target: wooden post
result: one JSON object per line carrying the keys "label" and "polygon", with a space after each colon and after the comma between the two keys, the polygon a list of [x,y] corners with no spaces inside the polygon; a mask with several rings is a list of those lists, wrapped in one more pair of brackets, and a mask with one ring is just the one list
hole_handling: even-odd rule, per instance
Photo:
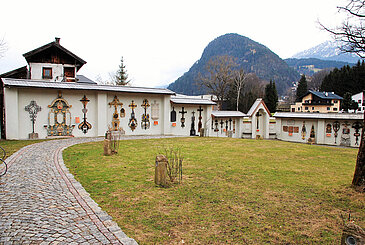
{"label": "wooden post", "polygon": [[155,169],[155,184],[158,185],[163,186],[167,186],[167,164],[168,160],[167,160],[166,156],[162,155],[158,155],[157,157],[156,155],[156,159],[155,164],[156,162]]}
{"label": "wooden post", "polygon": [[105,156],[109,156],[113,154],[112,153],[110,141],[109,139],[104,139],[104,154]]}

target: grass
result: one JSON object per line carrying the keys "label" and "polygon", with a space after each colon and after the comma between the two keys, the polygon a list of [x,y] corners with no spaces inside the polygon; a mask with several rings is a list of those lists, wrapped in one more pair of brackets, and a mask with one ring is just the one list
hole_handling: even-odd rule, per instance
{"label": "grass", "polygon": [[[342,224],[341,214],[346,216],[349,212],[360,226],[365,227],[365,196],[356,192],[350,187],[358,149],[319,146],[276,141],[249,140],[225,138],[205,138],[191,137],[185,138],[139,140],[120,141],[119,155],[103,156],[103,145],[99,142],[76,145],[66,149],[63,154],[66,165],[99,205],[112,216],[126,234],[141,244],[262,244],[266,243],[289,244],[338,244],[341,236]],[[156,187],[153,182],[155,158],[164,146],[174,146],[180,148],[184,156],[182,184],[166,188]]]}

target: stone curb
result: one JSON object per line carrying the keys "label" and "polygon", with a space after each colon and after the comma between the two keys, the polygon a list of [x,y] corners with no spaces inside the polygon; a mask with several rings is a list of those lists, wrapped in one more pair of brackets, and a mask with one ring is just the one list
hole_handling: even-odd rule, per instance
{"label": "stone curb", "polygon": [[[64,149],[77,144],[85,143],[95,141],[99,141],[104,140],[101,138],[94,138],[90,140],[83,142],[74,142],[67,146],[58,148],[55,153],[55,165],[57,160],[61,169],[60,174],[66,177],[76,192],[71,192],[88,213],[93,222],[98,226],[100,230],[107,238],[113,244],[135,245],[138,244],[133,238],[129,238],[121,229],[116,222],[113,221],[111,216],[101,209],[97,203],[90,197],[90,195],[74,177],[69,171],[67,167],[65,166],[62,155]],[[112,239],[114,235],[116,239]],[[91,210],[86,210],[89,208]]]}

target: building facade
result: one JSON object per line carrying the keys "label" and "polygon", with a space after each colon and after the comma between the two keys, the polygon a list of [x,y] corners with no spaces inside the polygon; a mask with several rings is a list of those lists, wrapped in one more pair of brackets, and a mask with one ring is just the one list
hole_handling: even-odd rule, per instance
{"label": "building facade", "polygon": [[342,97],[337,95],[332,92],[321,92],[309,90],[305,95],[300,98],[301,100],[300,102],[296,102],[295,105],[291,105],[291,112],[306,112],[327,113],[338,113],[340,110],[341,101],[344,99]]}

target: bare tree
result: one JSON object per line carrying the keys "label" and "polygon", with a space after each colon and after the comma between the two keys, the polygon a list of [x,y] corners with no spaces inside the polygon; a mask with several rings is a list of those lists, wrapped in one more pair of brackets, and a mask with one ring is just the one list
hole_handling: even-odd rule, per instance
{"label": "bare tree", "polygon": [[311,80],[308,81],[308,89],[316,91],[319,91],[323,80],[330,72],[330,69],[324,69],[315,73],[314,74]]}
{"label": "bare tree", "polygon": [[236,106],[236,110],[239,111],[239,104],[241,92],[241,90],[243,90],[245,83],[246,78],[246,74],[244,72],[242,68],[238,70],[235,70],[234,75],[234,83],[235,87],[237,90],[237,97]]}
{"label": "bare tree", "polygon": [[200,86],[204,86],[208,89],[208,93],[210,93],[216,96],[218,101],[218,106],[221,110],[223,101],[226,99],[230,84],[234,83],[233,82],[235,73],[234,70],[238,65],[235,58],[231,56],[225,55],[223,56],[216,56],[209,60],[206,66],[207,73],[203,75],[204,74],[199,74],[197,79],[200,83]]}
{"label": "bare tree", "polygon": [[[338,7],[339,11],[347,13],[347,17],[340,27],[333,29],[325,27],[321,24],[323,28],[333,34],[336,40],[338,40],[342,43],[340,49],[344,52],[353,53],[357,54],[360,58],[365,58],[365,28],[364,24],[365,16],[365,0],[349,0],[347,5]],[[364,127],[362,129],[361,142],[359,148],[354,175],[352,182],[352,184],[357,190],[361,192],[365,192],[365,142]],[[365,127],[365,111],[364,113],[364,125]]]}
{"label": "bare tree", "polygon": [[360,57],[364,59],[365,57],[365,28],[364,24],[365,16],[365,0],[349,0],[347,5],[343,6],[337,6],[339,12],[344,12],[347,16],[342,25],[336,28],[332,28],[326,27],[320,23],[321,27],[332,34],[336,40],[340,42],[339,49],[344,52],[357,54]]}

